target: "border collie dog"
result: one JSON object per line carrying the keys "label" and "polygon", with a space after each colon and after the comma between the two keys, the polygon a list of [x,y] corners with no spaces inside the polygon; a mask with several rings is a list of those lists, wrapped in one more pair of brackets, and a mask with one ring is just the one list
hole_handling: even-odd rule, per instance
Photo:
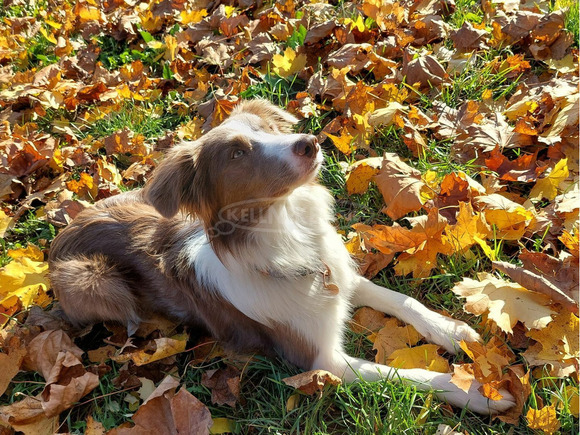
{"label": "border collie dog", "polygon": [[384,378],[412,381],[419,389],[434,390],[443,401],[484,414],[504,411],[515,403],[511,395],[502,389],[503,400],[490,401],[479,393],[476,381],[467,393],[450,383],[451,375],[417,369],[396,369],[346,355],[342,337],[353,306],[369,306],[413,325],[427,339],[454,353],[458,340],[479,341],[479,335],[465,323],[433,312],[414,299],[379,286],[360,276],[333,225],[333,197],[316,180],[324,157],[315,136],[290,132],[297,121],[291,114],[261,99],[241,102],[226,121],[197,140],[176,145],[168,153],[144,189],[109,198],[84,211],[54,239],[50,252],[51,283],[68,318],[78,326],[101,321],[116,321],[127,325],[130,334],[154,312],[207,328],[215,338],[234,351],[279,355],[303,369],[324,369],[342,377],[346,382],[378,380]]}

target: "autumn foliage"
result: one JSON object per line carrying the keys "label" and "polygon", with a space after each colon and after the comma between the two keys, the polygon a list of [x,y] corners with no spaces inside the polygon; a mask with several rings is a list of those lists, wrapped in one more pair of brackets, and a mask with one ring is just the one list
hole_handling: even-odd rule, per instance
{"label": "autumn foliage", "polygon": [[[578,416],[578,308],[579,268],[578,43],[567,28],[567,10],[546,1],[503,1],[457,6],[453,0],[360,1],[331,3],[285,0],[281,2],[152,0],[140,3],[124,0],[36,1],[6,0],[0,14],[0,268],[0,361],[1,425],[28,433],[51,433],[66,430],[64,411],[84,405],[89,395],[115,367],[114,389],[126,393],[133,418],[109,433],[183,433],[192,428],[198,433],[234,431],[234,420],[218,418],[179,381],[179,357],[196,366],[224,354],[210,339],[191,338],[183,328],[161,320],[142,325],[134,338],[114,324],[90,346],[86,339],[96,332],[72,330],[59,316],[48,279],[46,257],[54,233],[95,201],[144,185],[166,148],[181,140],[193,140],[225,119],[241,98],[266,97],[284,105],[301,120],[300,129],[313,132],[324,145],[335,177],[325,183],[337,195],[339,221],[346,245],[368,278],[384,276],[402,280],[421,297],[421,285],[444,275],[453,279],[448,293],[485,340],[481,343],[460,343],[461,355],[452,363],[436,345],[426,343],[414,328],[364,307],[355,313],[350,327],[365,340],[377,363],[454,373],[452,382],[467,392],[474,379],[482,384],[481,393],[497,401],[503,388],[512,392],[518,404],[498,419],[549,433],[558,432],[562,413]],[[243,361],[203,374],[202,382],[215,405],[239,406]],[[314,372],[284,380],[295,392],[285,405],[288,413],[298,405],[302,394],[322,394],[326,386],[341,384],[330,372]],[[15,378],[24,372],[42,377],[42,389],[15,400]],[[549,376],[560,389],[546,404],[532,386]],[[85,423],[86,434],[106,432],[95,413]],[[478,265],[456,276],[447,260]]]}

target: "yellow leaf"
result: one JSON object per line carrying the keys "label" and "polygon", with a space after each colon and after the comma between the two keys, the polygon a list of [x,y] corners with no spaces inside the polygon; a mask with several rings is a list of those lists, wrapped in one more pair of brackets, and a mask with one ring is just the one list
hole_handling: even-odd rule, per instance
{"label": "yellow leaf", "polygon": [[46,24],[52,27],[57,30],[59,30],[62,26],[63,25],[59,23],[51,20],[49,20],[48,19],[44,21]]}
{"label": "yellow leaf", "polygon": [[351,145],[354,138],[349,134],[345,132],[340,136],[336,136],[325,132],[324,133],[327,137],[331,139],[336,148],[344,154],[349,155],[352,153],[353,148]]}
{"label": "yellow leaf", "polygon": [[555,400],[554,404],[557,409],[561,410],[567,408],[571,414],[578,418],[580,413],[580,404],[579,397],[580,393],[578,387],[571,385],[567,385],[564,389],[562,398],[554,396]]}
{"label": "yellow leaf", "polygon": [[494,226],[496,230],[495,236],[499,239],[512,240],[519,240],[524,234],[528,226],[534,218],[534,212],[513,201],[499,194],[492,194],[485,196],[478,196],[475,200],[477,206],[481,209],[486,222],[491,226]]}
{"label": "yellow leaf", "polygon": [[0,288],[0,303],[5,306],[4,302],[15,296],[21,301],[23,307],[26,308],[34,304],[46,306],[50,300],[46,294],[49,284],[47,277],[48,271],[48,264],[43,261],[43,255],[39,248],[30,245],[26,248],[13,250],[9,250],[7,254],[15,260],[0,269],[0,282],[3,284]]}
{"label": "yellow leaf", "polygon": [[197,11],[187,11],[185,10],[180,13],[180,22],[185,25],[191,24],[195,24],[199,22],[208,15],[207,11],[206,9],[202,9]]}
{"label": "yellow leaf", "polygon": [[[550,361],[550,360],[561,361],[567,359],[580,357],[579,344],[579,320],[577,316],[568,311],[563,311],[546,327],[540,330],[536,329],[530,330],[526,335],[535,340],[543,347],[537,352],[533,356],[538,359]],[[535,350],[531,347],[524,355],[530,355]]]}
{"label": "yellow leaf", "polygon": [[180,126],[177,130],[177,136],[182,140],[194,140],[200,137],[202,133],[202,129],[203,121],[199,118],[195,118]]}
{"label": "yellow leaf", "polygon": [[391,354],[387,360],[387,364],[390,366],[403,369],[408,369],[419,368],[442,373],[447,373],[449,370],[449,365],[446,359],[437,354],[439,346],[432,344],[426,344],[416,347],[396,350]]}
{"label": "yellow leaf", "polygon": [[123,179],[117,168],[114,164],[107,162],[106,158],[103,155],[97,162],[97,170],[101,178],[112,183],[116,185],[120,185],[122,183]]}
{"label": "yellow leaf", "polygon": [[235,10],[236,9],[235,6],[230,6],[226,5],[225,7],[224,5],[224,11],[227,18],[230,18]]}
{"label": "yellow leaf", "polygon": [[348,195],[357,194],[362,194],[367,191],[370,182],[381,166],[382,162],[382,158],[378,157],[374,157],[361,160],[353,164],[349,169],[349,171],[346,177],[346,184]]}
{"label": "yellow leaf", "polygon": [[488,273],[479,273],[480,282],[466,277],[451,290],[457,295],[466,298],[465,311],[477,315],[488,314],[488,318],[492,320],[505,332],[513,333],[512,329],[519,319],[529,328],[543,328],[552,321],[551,315],[556,313],[549,306],[551,302],[548,296],[527,290],[518,284],[499,279]]}
{"label": "yellow leaf", "polygon": [[283,55],[277,54],[273,56],[272,61],[273,66],[272,71],[282,77],[287,77],[297,73],[305,68],[307,59],[305,54],[301,54],[297,55],[295,51],[289,47],[285,50]]}
{"label": "yellow leaf", "polygon": [[577,227],[573,234],[565,230],[563,231],[562,235],[558,238],[566,247],[574,257],[579,258],[579,237],[580,231]]}
{"label": "yellow leaf", "polygon": [[532,429],[538,429],[547,434],[553,434],[561,427],[556,415],[555,405],[549,405],[551,406],[546,406],[540,409],[536,409],[530,408],[526,414],[526,418],[528,422],[528,427]]}
{"label": "yellow leaf", "polygon": [[13,218],[8,216],[3,212],[5,211],[0,210],[0,238],[6,237],[5,236],[6,232],[12,227],[14,223],[15,223]]}
{"label": "yellow leaf", "polygon": [[481,214],[473,211],[471,203],[467,202],[459,202],[459,211],[457,215],[457,221],[455,225],[448,225],[445,231],[445,238],[450,244],[456,252],[462,252],[477,243],[477,239],[485,239],[489,237],[490,233],[489,227],[482,218]]}
{"label": "yellow leaf", "polygon": [[56,39],[52,33],[48,33],[46,29],[44,27],[40,27],[39,31],[48,41],[54,44],[57,44],[57,40]]}
{"label": "yellow leaf", "polygon": [[171,35],[166,35],[165,40],[166,52],[165,50],[164,58],[167,60],[172,61],[175,59],[177,51],[178,51],[178,45],[177,38]]}
{"label": "yellow leaf", "polygon": [[152,354],[144,350],[142,350],[130,353],[130,357],[137,366],[148,364],[162,359],[185,351],[188,337],[187,334],[179,334],[170,338],[164,337],[154,340],[156,344],[156,351]]}
{"label": "yellow leaf", "polygon": [[386,107],[378,109],[371,113],[368,121],[371,126],[377,126],[379,125],[388,126],[392,125],[395,121],[396,115],[402,113],[406,113],[408,110],[408,106],[403,105],[396,101],[390,101]]}
{"label": "yellow leaf", "polygon": [[377,351],[375,358],[376,363],[385,364],[387,360],[396,350],[405,349],[416,344],[422,337],[412,325],[399,326],[399,321],[395,318],[390,318],[385,321],[385,325],[377,332],[368,337],[373,343],[373,350]]}
{"label": "yellow leaf", "polygon": [[101,16],[101,14],[100,10],[94,7],[80,6],[78,10],[78,15],[80,19],[81,23],[91,21],[96,21],[100,20]]}
{"label": "yellow leaf", "polygon": [[567,165],[568,159],[564,158],[558,162],[550,173],[550,174],[543,178],[538,180],[529,195],[529,198],[538,200],[545,198],[552,201],[558,194],[558,187],[561,182],[568,178],[569,174],[568,166]]}
{"label": "yellow leaf", "polygon": [[344,20],[344,24],[351,27],[349,28],[352,30],[357,29],[358,31],[362,33],[365,29],[365,25],[363,17],[361,15],[357,15],[356,19],[354,20],[349,18],[345,18]]}
{"label": "yellow leaf", "polygon": [[215,435],[227,433],[235,433],[235,427],[236,429],[235,421],[227,418],[212,418],[213,423],[209,430],[209,434]]}

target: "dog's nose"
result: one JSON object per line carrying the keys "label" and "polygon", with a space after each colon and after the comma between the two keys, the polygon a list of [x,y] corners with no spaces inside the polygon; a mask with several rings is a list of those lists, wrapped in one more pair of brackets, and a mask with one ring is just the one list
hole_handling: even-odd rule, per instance
{"label": "dog's nose", "polygon": [[304,135],[294,144],[293,151],[296,155],[305,157],[310,158],[314,158],[317,154],[320,149],[317,138],[312,135]]}

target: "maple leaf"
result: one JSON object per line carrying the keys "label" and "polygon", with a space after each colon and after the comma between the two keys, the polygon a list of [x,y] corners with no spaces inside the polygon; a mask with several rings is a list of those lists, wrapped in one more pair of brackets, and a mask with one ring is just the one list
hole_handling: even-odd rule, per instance
{"label": "maple leaf", "polygon": [[529,360],[530,364],[537,365],[541,361],[560,361],[572,359],[580,357],[578,332],[579,334],[579,320],[577,316],[572,313],[563,311],[557,315],[553,321],[543,329],[535,329],[528,331],[527,335],[537,341],[537,344],[529,348],[523,355]]}
{"label": "maple leaf", "polygon": [[375,181],[384,199],[387,206],[383,211],[393,219],[397,219],[412,211],[416,211],[421,209],[423,205],[421,198],[421,191],[425,184],[422,180],[420,172],[406,164],[395,153],[385,153],[383,159],[383,163],[381,168],[375,176]]}
{"label": "maple leaf", "polygon": [[443,232],[447,224],[447,220],[438,213],[438,209],[434,208],[429,210],[429,214],[413,218],[408,218],[413,227],[410,233],[416,235],[420,235],[423,240],[421,244],[407,250],[398,257],[395,270],[398,275],[405,275],[412,273],[415,278],[421,278],[428,277],[431,271],[437,264],[437,256],[439,253],[446,254],[452,253],[452,247],[443,236]]}
{"label": "maple leaf", "polygon": [[442,357],[438,354],[439,346],[432,344],[426,344],[419,346],[395,350],[387,359],[387,364],[390,366],[401,369],[408,369],[419,368],[442,373],[446,373],[449,372],[449,365],[446,359]]}
{"label": "maple leaf", "polygon": [[517,284],[499,279],[488,273],[478,273],[479,282],[466,277],[451,290],[457,295],[466,298],[464,309],[467,312],[478,315],[487,314],[489,319],[493,320],[504,332],[513,333],[512,329],[518,321],[522,321],[528,328],[543,328],[552,321],[551,315],[556,313],[549,307],[550,301],[548,296],[538,293],[529,291]]}
{"label": "maple leaf", "polygon": [[561,425],[556,416],[556,410],[554,405],[550,405],[539,409],[530,408],[526,414],[526,418],[528,422],[528,427],[532,429],[538,429],[547,434],[554,434],[561,426]]}
{"label": "maple leaf", "polygon": [[305,54],[297,54],[291,47],[287,47],[283,54],[277,54],[273,56],[272,61],[273,66],[272,71],[282,77],[287,77],[295,74],[304,69],[307,60]]}
{"label": "maple leaf", "polygon": [[398,349],[404,349],[411,346],[415,346],[422,337],[411,325],[400,326],[399,321],[395,318],[385,319],[384,325],[378,332],[371,334],[368,338],[373,344],[373,350],[376,350],[375,361],[380,364],[386,364],[388,358]]}
{"label": "maple leaf", "polygon": [[228,365],[226,369],[219,369],[209,370],[203,373],[201,383],[212,391],[212,403],[220,405],[226,404],[234,408],[240,396],[240,380],[241,372],[237,369]]}
{"label": "maple leaf", "polygon": [[494,226],[496,230],[496,238],[501,238],[507,240],[519,240],[524,234],[527,227],[535,217],[534,211],[519,204],[499,194],[492,194],[485,196],[479,196],[475,198],[476,205],[481,210],[486,221],[490,226]]}
{"label": "maple leaf", "polygon": [[369,158],[358,161],[349,167],[346,179],[346,184],[348,195],[357,194],[362,194],[367,191],[369,184],[373,177],[373,176],[377,174],[382,164],[382,158],[378,157],[372,157],[374,158]]}
{"label": "maple leaf", "polygon": [[453,248],[457,252],[463,252],[470,247],[477,243],[481,244],[483,240],[489,238],[491,234],[489,227],[483,218],[482,214],[478,212],[474,212],[470,202],[459,202],[459,211],[457,215],[455,225],[446,225],[444,238]]}
{"label": "maple leaf", "polygon": [[0,280],[2,284],[0,291],[0,303],[3,303],[9,299],[14,302],[16,297],[21,301],[22,306],[26,308],[34,304],[45,306],[49,303],[51,299],[46,293],[49,287],[49,283],[47,278],[48,268],[48,264],[44,261],[44,255],[39,248],[31,244],[26,248],[15,249],[6,251],[9,257],[13,258],[13,261],[0,269]]}
{"label": "maple leaf", "polygon": [[569,159],[565,158],[556,163],[556,164],[550,173],[545,177],[538,180],[529,195],[530,199],[538,199],[546,198],[552,201],[558,194],[558,188],[561,182],[568,178],[569,174],[568,166],[567,165]]}
{"label": "maple leaf", "polygon": [[375,332],[383,328],[388,320],[385,316],[385,314],[369,307],[361,307],[354,314],[350,322],[350,326],[353,331],[358,333]]}
{"label": "maple leaf", "polygon": [[291,377],[283,378],[282,380],[285,384],[297,389],[308,395],[317,394],[321,395],[324,388],[326,385],[336,386],[342,383],[341,379],[327,371],[321,370],[311,370],[313,371],[304,372]]}

